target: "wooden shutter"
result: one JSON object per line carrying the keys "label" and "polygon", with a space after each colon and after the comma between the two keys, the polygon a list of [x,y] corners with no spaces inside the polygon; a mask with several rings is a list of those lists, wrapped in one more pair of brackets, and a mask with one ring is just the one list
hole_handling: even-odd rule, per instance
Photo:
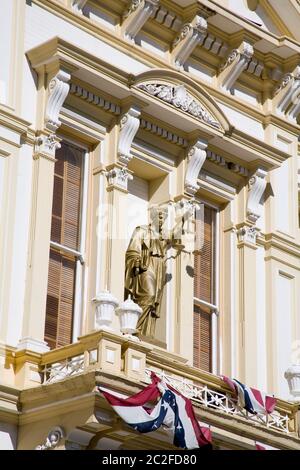
{"label": "wooden shutter", "polygon": [[211,341],[212,337],[211,332],[211,312],[195,305],[194,308],[194,327],[193,350],[193,362],[194,366],[203,370],[207,371],[211,371],[211,354],[212,348]]}
{"label": "wooden shutter", "polygon": [[[75,250],[79,250],[80,224],[80,212],[82,177],[83,151],[63,141],[61,147],[56,153],[53,199],[51,233],[51,241]],[[74,255],[65,252],[63,248],[52,248],[50,250],[47,300],[46,309],[45,338],[51,349],[71,343],[75,289],[76,265],[76,259]]]}
{"label": "wooden shutter", "polygon": [[[215,233],[214,223],[215,217],[215,210],[207,206],[204,206],[204,241],[203,246],[199,254],[195,254],[194,261],[194,297],[209,303],[214,303],[215,289],[214,269]],[[211,311],[198,304],[195,299],[194,314],[194,331],[193,346],[194,366],[207,371],[211,371],[211,343],[212,339],[211,328]]]}
{"label": "wooden shutter", "polygon": [[194,297],[210,303],[214,303],[214,211],[211,207],[204,206],[204,241],[203,246],[199,254],[195,254],[194,261]]}

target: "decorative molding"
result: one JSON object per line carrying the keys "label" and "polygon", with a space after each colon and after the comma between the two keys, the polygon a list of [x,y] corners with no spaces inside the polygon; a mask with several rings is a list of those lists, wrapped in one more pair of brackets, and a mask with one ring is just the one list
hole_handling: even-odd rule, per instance
{"label": "decorative molding", "polygon": [[126,165],[128,164],[132,157],[130,153],[132,143],[135,136],[139,128],[140,122],[140,110],[136,107],[132,106],[122,117],[120,121],[120,129],[118,147],[118,158],[120,162]]}
{"label": "decorative molding", "polygon": [[228,50],[228,45],[221,39],[216,37],[210,33],[206,36],[206,37],[202,45],[205,49],[211,52],[215,55],[217,55],[221,57],[225,56]]}
{"label": "decorative molding", "polygon": [[87,0],[72,0],[72,2],[71,6],[74,11],[78,13],[81,13],[84,7],[87,2]]}
{"label": "decorative molding", "polygon": [[282,116],[286,115],[290,120],[296,120],[300,111],[300,66],[297,66],[293,72],[285,74],[282,78],[279,84],[276,88],[274,92],[274,103],[277,113]]}
{"label": "decorative molding", "polygon": [[168,10],[164,7],[158,5],[153,11],[153,12],[150,17],[160,24],[177,32],[179,31],[182,25],[182,18],[177,16],[177,14],[173,12]]}
{"label": "decorative molding", "polygon": [[187,156],[187,164],[185,176],[184,188],[186,193],[193,197],[200,187],[197,181],[202,167],[204,163],[206,158],[206,154],[207,142],[199,140],[189,149]]}
{"label": "decorative molding", "polygon": [[167,140],[168,141],[184,148],[188,146],[188,141],[184,138],[177,135],[151,122],[141,118],[140,122],[140,126],[141,128]]}
{"label": "decorative molding", "polygon": [[184,24],[179,34],[173,43],[172,59],[176,66],[182,67],[186,61],[192,53],[196,46],[202,44],[207,34],[207,23],[206,19],[200,16],[196,15],[190,23]]}
{"label": "decorative molding", "polygon": [[64,430],[61,427],[57,426],[55,427],[49,431],[48,435],[44,443],[36,447],[35,450],[43,450],[41,451],[47,450],[54,449],[60,442],[65,436]]}
{"label": "decorative molding", "polygon": [[128,185],[128,181],[133,179],[133,177],[126,167],[119,167],[115,166],[107,171],[106,174],[109,186],[115,186],[119,187],[124,190],[127,190]]}
{"label": "decorative molding", "polygon": [[120,106],[95,94],[95,93],[91,92],[76,84],[71,83],[70,89],[70,93],[90,103],[99,107],[104,110],[109,112],[115,115],[120,115],[121,111]]}
{"label": "decorative molding", "polygon": [[122,28],[124,36],[131,40],[133,40],[138,33],[142,28],[147,21],[156,10],[158,6],[160,0],[131,0],[130,6],[126,11],[123,16],[123,21]]}
{"label": "decorative molding", "polygon": [[51,134],[49,135],[39,136],[35,139],[34,148],[34,154],[48,153],[54,156],[55,155],[55,151],[61,147],[60,143],[58,139],[55,134]]}
{"label": "decorative molding", "polygon": [[257,236],[259,230],[255,226],[249,227],[250,226],[245,226],[240,228],[239,228],[236,233],[237,233],[238,241],[240,243],[250,243],[255,245]]}
{"label": "decorative molding", "polygon": [[45,124],[46,128],[52,132],[56,132],[56,130],[60,127],[61,123],[59,120],[59,114],[63,104],[68,94],[70,87],[68,82],[69,82],[71,78],[71,74],[61,69],[50,81],[48,88],[48,92],[49,92],[45,116]]}
{"label": "decorative molding", "polygon": [[251,177],[249,181],[248,189],[247,212],[247,217],[248,221],[255,224],[261,215],[261,207],[260,202],[266,187],[267,182],[266,181],[267,172],[259,167]]}
{"label": "decorative molding", "polygon": [[240,165],[227,160],[223,157],[210,150],[207,150],[207,160],[208,160],[233,172],[241,176],[248,177],[249,172],[248,172],[247,168],[244,167]]}
{"label": "decorative molding", "polygon": [[220,75],[221,87],[227,91],[230,91],[236,81],[241,74],[247,67],[254,53],[253,47],[250,43],[242,42],[239,48],[233,49],[220,69]]}
{"label": "decorative molding", "polygon": [[221,127],[219,123],[212,116],[206,109],[189,94],[184,85],[177,85],[179,86],[161,84],[157,83],[149,83],[147,84],[142,84],[138,85],[138,88],[159,99],[166,102],[188,114],[214,127],[219,128]]}

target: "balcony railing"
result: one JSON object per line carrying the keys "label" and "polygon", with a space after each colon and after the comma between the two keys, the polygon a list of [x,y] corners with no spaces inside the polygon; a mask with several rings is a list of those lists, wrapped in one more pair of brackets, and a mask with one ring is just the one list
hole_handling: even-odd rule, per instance
{"label": "balcony railing", "polygon": [[[145,343],[130,341],[122,336],[101,331],[80,338],[79,342],[43,354],[40,371],[43,385],[52,384],[65,379],[92,371],[102,371],[110,373],[110,365],[105,362],[104,343],[111,351],[115,348],[114,354],[121,356],[115,359],[119,365],[119,369],[112,370],[112,375],[120,378],[120,382],[124,379],[135,379],[133,385],[136,385],[137,380],[142,384],[149,383],[150,372],[153,371],[180,392],[204,409],[231,416],[242,418],[243,421],[281,432],[286,434],[297,435],[297,405],[283,400],[278,399],[276,408],[272,414],[266,415],[254,415],[238,407],[237,403],[230,390],[218,376],[197,369],[187,365],[179,356],[175,357],[166,351],[155,349]],[[138,353],[144,367],[135,375],[129,364],[130,358]],[[131,355],[125,354],[129,347],[133,353]]]}
{"label": "balcony railing", "polygon": [[[227,391],[226,393],[214,390],[206,385],[201,385],[192,383],[184,378],[176,378],[168,375],[163,371],[156,374],[174,388],[188,398],[197,403],[211,409],[214,409],[227,414],[242,417],[249,421],[267,426],[268,428],[272,428],[286,433],[290,433],[289,424],[289,418],[288,414],[282,414],[277,410],[268,415],[255,415],[250,413],[244,409],[237,406],[237,402]],[[146,373],[149,377],[152,369],[146,369]]]}

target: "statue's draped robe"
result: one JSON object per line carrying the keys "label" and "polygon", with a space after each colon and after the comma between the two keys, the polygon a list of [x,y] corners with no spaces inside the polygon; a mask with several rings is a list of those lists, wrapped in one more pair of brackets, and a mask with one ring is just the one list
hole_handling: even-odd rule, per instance
{"label": "statue's draped robe", "polygon": [[[165,264],[165,252],[166,242],[155,237],[151,226],[140,226],[135,229],[131,238],[126,254],[125,291],[126,296],[130,293],[133,299],[143,310],[138,322],[137,327],[142,335],[153,337],[155,332],[155,326],[156,320],[160,315],[160,309],[166,271]],[[140,274],[134,275],[134,267],[140,267]]]}

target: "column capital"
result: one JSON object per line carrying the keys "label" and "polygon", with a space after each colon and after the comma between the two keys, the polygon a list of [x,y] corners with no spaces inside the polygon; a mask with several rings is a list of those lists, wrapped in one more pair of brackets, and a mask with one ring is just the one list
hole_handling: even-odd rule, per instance
{"label": "column capital", "polygon": [[105,173],[108,183],[108,190],[116,189],[120,189],[124,191],[127,191],[128,185],[128,181],[133,179],[132,172],[129,170],[124,166],[119,165],[115,164],[117,165],[110,165],[107,169]]}

